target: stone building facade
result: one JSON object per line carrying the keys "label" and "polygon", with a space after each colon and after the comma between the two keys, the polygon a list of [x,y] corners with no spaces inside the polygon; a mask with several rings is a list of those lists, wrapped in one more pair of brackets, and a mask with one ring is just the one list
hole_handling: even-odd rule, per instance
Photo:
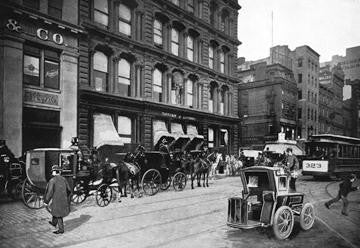
{"label": "stone building facade", "polygon": [[326,133],[340,135],[344,135],[345,133],[344,119],[343,115],[346,113],[343,108],[343,96],[344,78],[344,74],[340,66],[336,66],[331,69],[329,65],[320,68],[319,77],[319,81],[320,85],[319,90],[319,133]]}
{"label": "stone building facade", "polygon": [[252,65],[249,70],[241,71],[238,75],[241,82],[239,86],[239,103],[240,105],[239,114],[241,121],[241,145],[243,148],[262,149],[266,141],[274,141],[278,139],[278,133],[285,133],[285,139],[294,140],[296,136],[297,124],[297,86],[292,71],[283,65],[278,64],[266,65],[266,61],[258,64]]}
{"label": "stone building facade", "polygon": [[71,137],[77,135],[77,103],[78,63],[78,36],[82,32],[78,25],[78,0],[22,0],[8,1],[0,1],[0,121],[0,139],[5,139],[8,145],[15,155],[19,156],[26,150],[38,147],[67,147],[70,143]]}
{"label": "stone building facade", "polygon": [[156,149],[161,135],[179,135],[204,137],[206,146],[220,148],[232,153],[237,151],[239,143],[238,128],[238,92],[236,74],[237,46],[241,44],[237,38],[237,18],[240,7],[235,0],[226,1],[192,0],[183,1],[157,0],[149,1],[135,0],[127,1],[79,0],[80,25],[84,28],[84,34],[79,41],[80,54],[79,61],[79,137],[81,145],[89,147],[97,146],[103,137],[95,136],[106,126],[118,135],[125,144],[141,143],[148,149]]}

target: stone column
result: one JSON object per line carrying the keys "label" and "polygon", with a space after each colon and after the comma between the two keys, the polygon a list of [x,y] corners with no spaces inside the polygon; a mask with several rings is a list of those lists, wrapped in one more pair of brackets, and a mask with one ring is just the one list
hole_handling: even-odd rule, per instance
{"label": "stone column", "polygon": [[22,121],[23,99],[23,84],[22,80],[23,74],[23,40],[12,36],[5,36],[0,37],[0,139],[6,140],[6,143],[16,157],[22,155]]}
{"label": "stone column", "polygon": [[77,110],[78,100],[78,91],[77,93],[78,85],[78,61],[77,54],[72,53],[64,51],[61,56],[61,64],[60,66],[61,70],[60,74],[61,80],[61,104],[60,125],[62,126],[61,141],[61,147],[66,148],[70,146],[71,142],[71,138],[77,136],[78,124],[77,120],[78,120]]}

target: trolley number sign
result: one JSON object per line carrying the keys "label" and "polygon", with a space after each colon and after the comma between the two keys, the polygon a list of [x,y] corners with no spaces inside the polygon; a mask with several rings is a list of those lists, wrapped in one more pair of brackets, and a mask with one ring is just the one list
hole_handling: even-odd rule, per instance
{"label": "trolley number sign", "polygon": [[314,161],[304,160],[303,163],[303,171],[323,172],[327,172],[328,170],[328,161]]}

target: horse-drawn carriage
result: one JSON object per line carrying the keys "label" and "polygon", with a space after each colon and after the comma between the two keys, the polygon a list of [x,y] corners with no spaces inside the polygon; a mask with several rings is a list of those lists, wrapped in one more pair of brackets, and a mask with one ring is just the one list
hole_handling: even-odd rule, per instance
{"label": "horse-drawn carriage", "polygon": [[285,239],[289,237],[292,232],[294,224],[294,215],[299,216],[300,226],[303,230],[308,230],[313,226],[315,218],[314,208],[311,203],[304,203],[304,194],[296,192],[289,192],[289,175],[282,167],[272,167],[256,166],[243,169],[240,174],[243,186],[242,197],[233,197],[228,199],[228,215],[227,224],[232,227],[243,229],[247,229],[259,227],[271,227],[277,239]]}
{"label": "horse-drawn carriage", "polygon": [[6,191],[9,196],[14,199],[18,199],[21,195],[21,186],[23,181],[25,177],[25,165],[20,159],[16,158],[9,148],[6,145],[5,140],[0,140],[0,194]]}

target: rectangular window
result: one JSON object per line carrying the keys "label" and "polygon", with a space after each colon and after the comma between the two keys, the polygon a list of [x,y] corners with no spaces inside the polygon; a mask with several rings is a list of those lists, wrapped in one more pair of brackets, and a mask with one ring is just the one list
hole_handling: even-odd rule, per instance
{"label": "rectangular window", "polygon": [[298,83],[302,83],[302,74],[298,74]]}
{"label": "rectangular window", "polygon": [[187,0],[187,10],[192,13],[194,13],[194,0]]}
{"label": "rectangular window", "polygon": [[153,73],[153,96],[154,100],[159,101],[157,102],[162,102],[162,95],[163,91],[162,80],[162,74],[160,70],[159,69],[155,69]]}
{"label": "rectangular window", "polygon": [[158,45],[162,45],[163,41],[162,34],[162,23],[158,20],[155,19],[154,24],[154,43]]}
{"label": "rectangular window", "polygon": [[188,60],[193,61],[194,61],[194,39],[190,36],[188,36],[187,39],[187,56]]}
{"label": "rectangular window", "polygon": [[212,69],[214,69],[214,48],[210,46],[209,49],[209,67]]}
{"label": "rectangular window", "polygon": [[24,83],[27,84],[36,86],[40,86],[40,58],[38,57],[28,55],[24,55],[24,77],[23,75]]}
{"label": "rectangular window", "polygon": [[28,8],[34,9],[35,10],[39,10],[40,8],[40,0],[23,0],[23,5]]}
{"label": "rectangular window", "polygon": [[298,60],[298,67],[302,67],[303,61],[303,59],[301,58],[299,59]]}
{"label": "rectangular window", "polygon": [[118,133],[121,140],[125,143],[131,144],[132,142],[132,122],[131,118],[124,116],[118,116]]}
{"label": "rectangular window", "polygon": [[48,2],[48,15],[49,15],[58,19],[62,19],[62,7],[63,1],[61,0],[51,0],[49,1]]}
{"label": "rectangular window", "polygon": [[55,89],[59,89],[59,71],[60,67],[59,62],[56,62],[45,59],[44,64],[44,87],[47,88]]}
{"label": "rectangular window", "polygon": [[301,119],[302,117],[302,109],[300,108],[298,108],[298,119]]}
{"label": "rectangular window", "polygon": [[203,88],[202,84],[198,84],[197,87],[197,103],[198,101],[197,107],[200,109],[202,109],[202,100],[203,102],[202,95]]}
{"label": "rectangular window", "polygon": [[221,52],[220,53],[220,71],[221,73],[225,73],[225,55],[223,51]]}
{"label": "rectangular window", "polygon": [[208,146],[209,148],[213,148],[215,144],[214,135],[214,129],[210,128],[208,128]]}
{"label": "rectangular window", "polygon": [[302,89],[298,90],[298,100],[301,100],[302,98],[302,90],[300,90]]}
{"label": "rectangular window", "polygon": [[176,29],[172,29],[171,32],[171,50],[172,54],[177,55],[178,57],[179,51],[179,33]]}
{"label": "rectangular window", "polygon": [[131,36],[131,9],[127,6],[123,4],[120,4],[119,7],[119,32],[124,34],[128,36]]}
{"label": "rectangular window", "polygon": [[186,90],[186,105],[190,107],[193,107],[193,80],[192,82],[189,78],[187,81]]}
{"label": "rectangular window", "polygon": [[101,24],[105,26],[108,26],[108,5],[108,1],[106,0],[94,0],[94,21]]}

